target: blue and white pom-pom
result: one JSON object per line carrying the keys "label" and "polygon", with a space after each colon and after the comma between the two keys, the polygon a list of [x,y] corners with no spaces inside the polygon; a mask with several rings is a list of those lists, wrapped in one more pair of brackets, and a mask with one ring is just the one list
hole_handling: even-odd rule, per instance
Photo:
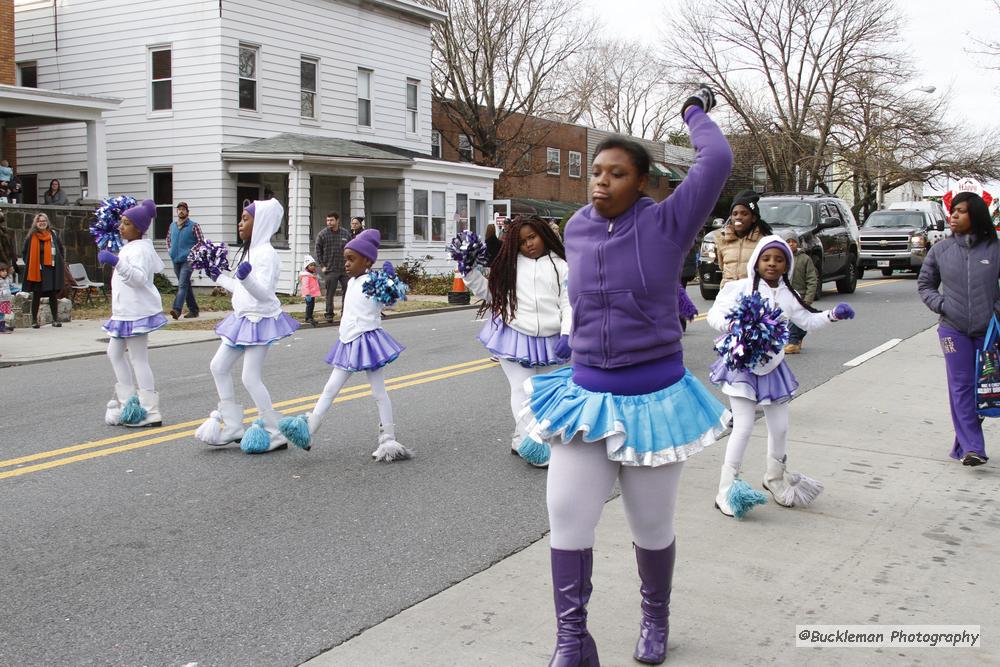
{"label": "blue and white pom-pom", "polygon": [[368,279],[362,286],[363,293],[371,299],[384,306],[392,306],[398,301],[406,299],[406,294],[409,288],[397,275],[391,262],[386,261],[381,269],[369,270]]}
{"label": "blue and white pom-pom", "polygon": [[286,438],[290,442],[295,446],[307,451],[311,450],[311,435],[309,429],[307,416],[299,415],[294,417],[285,417],[280,419],[278,423],[279,430]]}
{"label": "blue and white pom-pom", "polygon": [[487,266],[487,249],[484,242],[480,240],[475,232],[464,230],[454,237],[446,248],[453,260],[457,262],[459,272],[466,275],[477,266]]}
{"label": "blue and white pom-pom", "polygon": [[134,395],[129,398],[121,409],[120,423],[127,425],[136,425],[147,417],[147,413],[146,409],[142,407],[137,396]]}
{"label": "blue and white pom-pom", "polygon": [[683,286],[679,285],[678,294],[678,313],[680,318],[689,322],[693,321],[698,314],[698,309],[691,300]]}
{"label": "blue and white pom-pom", "polygon": [[715,349],[720,355],[727,368],[737,371],[746,370],[765,364],[781,351],[787,342],[789,333],[787,324],[780,307],[773,306],[756,291],[741,297],[738,303],[727,316],[730,326],[730,333],[716,339]]}
{"label": "blue and white pom-pom", "polygon": [[135,198],[126,195],[105,199],[95,211],[95,220],[89,229],[99,250],[106,250],[116,253],[121,249],[124,243],[119,230],[122,213],[130,208],[136,206],[137,202]]}
{"label": "blue and white pom-pom", "polygon": [[217,269],[219,273],[229,271],[228,252],[228,245],[223,242],[213,242],[208,239],[195,243],[188,255],[188,260],[193,270],[205,272],[213,268]]}
{"label": "blue and white pom-pom", "polygon": [[733,516],[738,519],[742,518],[745,515],[756,505],[763,505],[767,503],[767,498],[763,493],[753,488],[744,480],[737,478],[728,490],[726,499],[733,512]]}
{"label": "blue and white pom-pom", "polygon": [[247,454],[258,454],[267,452],[270,448],[271,438],[270,434],[266,429],[264,425],[263,419],[259,418],[253,421],[250,427],[246,429],[240,443],[241,450]]}
{"label": "blue and white pom-pom", "polygon": [[544,466],[548,464],[551,452],[550,447],[547,443],[536,441],[527,436],[517,448],[517,453],[526,461],[530,464],[536,466]]}

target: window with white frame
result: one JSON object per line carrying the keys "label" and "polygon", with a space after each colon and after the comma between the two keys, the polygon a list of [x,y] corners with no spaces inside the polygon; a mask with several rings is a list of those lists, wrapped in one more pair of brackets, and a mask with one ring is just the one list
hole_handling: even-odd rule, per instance
{"label": "window with white frame", "polygon": [[431,137],[431,157],[440,159],[442,155],[441,152],[441,138],[442,140],[441,132],[436,130],[432,130]]}
{"label": "window with white frame", "polygon": [[581,178],[582,172],[582,153],[575,151],[568,151],[568,175],[572,178]]}
{"label": "window with white frame", "polygon": [[472,162],[474,158],[474,151],[470,137],[464,134],[458,134],[458,152],[460,161]]}
{"label": "window with white frame", "polygon": [[89,175],[88,171],[84,170],[79,172],[79,180],[80,184],[81,198],[87,199],[89,195]]}
{"label": "window with white frame", "polygon": [[258,69],[259,47],[240,43],[238,64],[239,74],[238,94],[240,110],[258,111]]}
{"label": "window with white frame", "polygon": [[458,193],[456,196],[455,219],[456,223],[456,234],[469,229],[469,200],[467,194]]}
{"label": "window with white frame", "polygon": [[432,241],[445,241],[445,224],[446,192],[431,191],[431,229]]}
{"label": "window with white frame", "polygon": [[398,216],[399,204],[397,187],[377,186],[368,187],[366,181],[365,197],[366,227],[378,229],[384,242],[388,241],[393,242],[398,240]]}
{"label": "window with white frame", "polygon": [[560,149],[548,147],[546,153],[546,173],[552,175],[559,175],[561,172],[561,160]]}
{"label": "window with white frame", "polygon": [[766,190],[767,182],[767,173],[765,165],[755,165],[753,168],[753,189],[757,192],[763,192]]}
{"label": "window with white frame", "polygon": [[33,61],[31,62],[23,62],[17,64],[18,76],[18,85],[28,88],[37,88],[37,63]]}
{"label": "window with white frame", "polygon": [[300,60],[300,114],[302,118],[313,119],[317,119],[317,103],[318,59],[306,56],[302,56]]}
{"label": "window with white frame", "polygon": [[373,71],[359,67],[357,77],[357,122],[359,126],[368,127],[372,127],[372,85]]}
{"label": "window with white frame", "polygon": [[150,71],[151,81],[150,98],[152,111],[167,111],[172,109],[172,47],[154,47],[149,50],[150,56]]}
{"label": "window with white frame", "polygon": [[418,111],[419,89],[419,80],[408,79],[406,83],[406,132],[414,134],[418,132],[419,118]]}
{"label": "window with white frame", "polygon": [[413,230],[414,240],[428,240],[429,206],[428,190],[419,190],[415,189],[413,192],[414,197]]}
{"label": "window with white frame", "polygon": [[151,169],[152,198],[156,206],[156,218],[155,216],[153,239],[163,239],[167,236],[173,213],[173,184],[172,169],[168,168]]}

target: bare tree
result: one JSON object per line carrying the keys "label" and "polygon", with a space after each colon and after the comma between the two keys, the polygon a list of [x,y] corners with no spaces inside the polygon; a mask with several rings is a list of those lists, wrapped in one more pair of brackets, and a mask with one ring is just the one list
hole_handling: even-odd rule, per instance
{"label": "bare tree", "polygon": [[[995,70],[1000,70],[1000,39],[994,38],[986,38],[973,34],[969,36],[973,45],[965,50],[969,53],[980,56],[984,56],[986,60],[983,65],[988,69]],[[997,13],[1000,14],[1000,0],[992,0],[992,3]]]}
{"label": "bare tree", "polygon": [[445,113],[470,139],[477,163],[503,168],[510,176],[527,175],[545,167],[530,162],[531,149],[543,141],[552,126],[536,121],[563,111],[559,94],[559,81],[572,57],[580,52],[589,35],[589,26],[577,19],[577,6],[570,0],[428,0],[430,4],[446,12],[446,20],[433,29],[433,95],[441,102]]}

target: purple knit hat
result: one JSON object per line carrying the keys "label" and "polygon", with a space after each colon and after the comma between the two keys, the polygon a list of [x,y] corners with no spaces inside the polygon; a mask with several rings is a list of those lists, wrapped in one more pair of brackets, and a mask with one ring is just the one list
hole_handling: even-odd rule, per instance
{"label": "purple knit hat", "polygon": [[244,209],[251,217],[255,217],[255,204],[256,202],[254,201],[244,208]]}
{"label": "purple knit hat", "polygon": [[146,199],[139,204],[123,212],[122,216],[127,217],[132,224],[143,234],[145,234],[156,215],[156,205],[152,200]]}
{"label": "purple knit hat", "polygon": [[367,258],[373,262],[376,260],[381,238],[379,231],[376,229],[366,229],[361,232],[354,238],[345,245],[345,249],[350,249]]}
{"label": "purple knit hat", "polygon": [[789,253],[790,249],[786,243],[781,241],[771,241],[764,245],[757,254],[758,259],[766,250],[774,248],[779,249],[786,255],[786,262],[790,263],[793,259]]}

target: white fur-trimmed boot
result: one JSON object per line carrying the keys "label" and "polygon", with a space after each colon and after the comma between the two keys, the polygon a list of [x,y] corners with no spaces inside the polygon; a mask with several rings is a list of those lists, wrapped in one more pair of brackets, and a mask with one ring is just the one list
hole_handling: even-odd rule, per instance
{"label": "white fur-trimmed boot", "polygon": [[115,396],[107,403],[105,417],[105,423],[109,425],[121,425],[121,417],[122,409],[126,402],[134,395],[135,390],[132,386],[119,383],[115,383]]}
{"label": "white fur-trimmed boot", "polygon": [[778,460],[768,455],[766,462],[766,470],[763,481],[763,487],[770,492],[776,502],[784,507],[805,506],[811,504],[824,488],[821,482],[796,472],[787,471],[787,455]]}
{"label": "white fur-trimmed boot", "polygon": [[223,446],[241,440],[244,434],[243,421],[244,410],[242,406],[232,401],[220,401],[217,407],[195,432],[195,437],[206,444],[214,446]]}
{"label": "white fur-trimmed boot", "polygon": [[740,519],[756,505],[761,504],[767,504],[766,495],[754,489],[746,482],[739,478],[740,468],[725,462],[722,467],[718,492],[715,501],[715,505],[724,515]]}
{"label": "white fur-trimmed boot", "polygon": [[148,390],[138,389],[138,402],[141,409],[139,420],[124,424],[129,427],[158,427],[162,425],[162,418],[159,409],[159,397],[157,392]]}
{"label": "white fur-trimmed boot", "polygon": [[386,430],[380,423],[380,431],[377,449],[371,454],[375,461],[391,462],[401,460],[409,459],[413,457],[413,452],[395,440],[394,431],[394,426]]}

